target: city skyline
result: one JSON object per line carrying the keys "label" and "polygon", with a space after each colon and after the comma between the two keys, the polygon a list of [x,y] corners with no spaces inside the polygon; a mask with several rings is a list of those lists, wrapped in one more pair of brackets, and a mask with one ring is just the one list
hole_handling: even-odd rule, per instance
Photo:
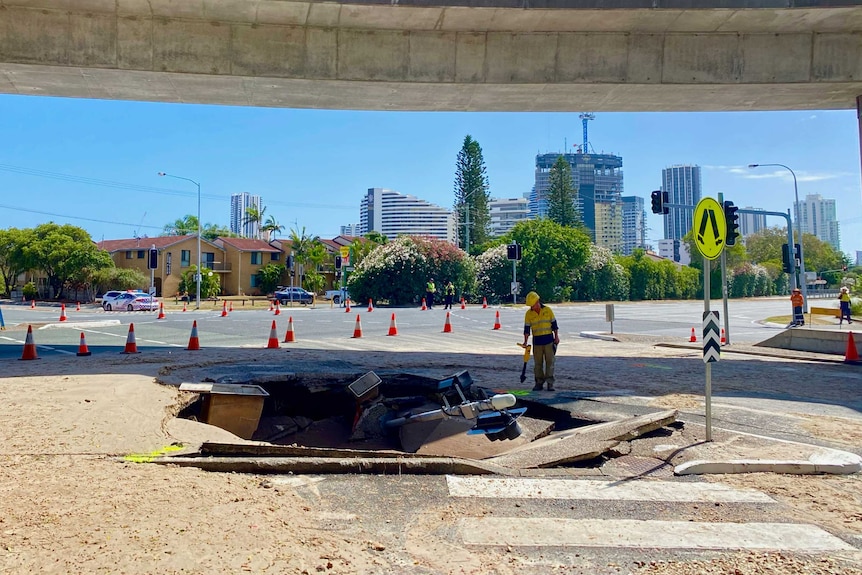
{"label": "city skyline", "polygon": [[[465,135],[471,135],[482,147],[492,198],[525,197],[535,182],[535,155],[549,153],[574,153],[581,144],[581,123],[576,113],[447,113],[367,112],[249,108],[12,96],[1,96],[0,123],[8,140],[0,166],[0,182],[5,194],[0,206],[3,227],[30,227],[49,221],[74,224],[87,230],[95,240],[160,234],[165,224],[195,212],[196,187],[156,177],[160,170],[201,182],[201,221],[227,226],[231,195],[245,192],[264,198],[264,208],[285,227],[282,237],[295,227],[325,238],[338,236],[342,225],[358,222],[360,201],[370,187],[388,188],[452,210],[456,159]],[[795,170],[800,198],[814,194],[837,201],[843,251],[851,254],[862,247],[862,195],[860,189],[858,130],[854,110],[836,111],[716,113],[597,113],[590,127],[591,149],[624,158],[624,195],[647,198],[652,190],[660,189],[662,169],[679,164],[700,165],[703,172],[703,195],[715,197],[719,191],[736,204],[784,212],[793,206],[792,175],[781,168],[748,169],[750,163],[783,163]],[[647,243],[655,246],[663,234],[662,217],[647,213]],[[782,225],[781,219],[771,218],[766,225]]]}

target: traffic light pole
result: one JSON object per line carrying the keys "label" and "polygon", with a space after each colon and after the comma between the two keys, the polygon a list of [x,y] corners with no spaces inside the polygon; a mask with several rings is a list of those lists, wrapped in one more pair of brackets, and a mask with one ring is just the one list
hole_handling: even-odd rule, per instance
{"label": "traffic light pole", "polygon": [[[789,276],[790,274],[791,289],[795,289],[798,285],[796,271],[796,257],[793,239],[792,223],[789,209],[787,213],[758,210],[746,209],[741,208],[737,212],[750,214],[775,216],[785,218],[787,225],[788,246],[791,251]],[[803,297],[807,298],[806,291],[802,287]],[[805,279],[801,277],[801,281],[804,283]]]}

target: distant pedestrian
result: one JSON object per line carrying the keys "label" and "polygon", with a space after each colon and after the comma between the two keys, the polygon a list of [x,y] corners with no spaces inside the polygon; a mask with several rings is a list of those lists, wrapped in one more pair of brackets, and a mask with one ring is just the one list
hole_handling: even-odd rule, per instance
{"label": "distant pedestrian", "polygon": [[434,296],[436,292],[436,288],[433,277],[428,280],[426,287],[426,303],[428,309],[433,309],[434,300]]}
{"label": "distant pedestrian", "polygon": [[848,324],[852,324],[851,313],[851,299],[848,287],[844,286],[840,290],[839,298],[840,308],[840,317],[839,326],[842,325],[844,320],[847,320]]}
{"label": "distant pedestrian", "polygon": [[526,303],[530,309],[526,312],[524,322],[524,341],[522,345],[526,346],[529,337],[532,333],[532,349],[534,357],[534,374],[535,380],[534,391],[540,391],[546,383],[548,391],[554,391],[555,374],[554,376],[556,346],[559,344],[558,326],[553,311],[548,307],[541,303],[539,294],[531,291],[526,296]]}
{"label": "distant pedestrian", "polygon": [[789,327],[793,327],[804,326],[803,302],[804,302],[800,288],[793,288],[791,296],[791,301],[793,312],[793,318]]}
{"label": "distant pedestrian", "polygon": [[452,305],[454,298],[455,292],[455,288],[453,283],[450,280],[445,283],[444,291],[445,289],[445,302],[444,309],[452,309]]}

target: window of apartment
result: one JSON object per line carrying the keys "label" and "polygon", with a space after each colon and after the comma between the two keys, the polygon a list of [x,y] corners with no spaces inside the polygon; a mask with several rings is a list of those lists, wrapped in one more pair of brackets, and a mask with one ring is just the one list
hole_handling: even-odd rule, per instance
{"label": "window of apartment", "polygon": [[145,257],[146,250],[138,250],[137,253],[137,258],[140,259],[144,259]]}
{"label": "window of apartment", "polygon": [[125,254],[126,259],[132,259],[134,258],[133,251],[129,250],[130,251],[126,251]]}
{"label": "window of apartment", "polygon": [[190,250],[181,250],[181,267],[189,267],[191,264],[191,254]]}
{"label": "window of apartment", "polygon": [[211,252],[203,252],[202,257],[202,267],[209,269],[214,269],[215,257],[215,253]]}
{"label": "window of apartment", "polygon": [[270,255],[271,262],[272,261],[280,261],[280,252],[272,252]]}
{"label": "window of apartment", "polygon": [[259,279],[257,274],[252,274],[250,277],[250,287],[254,288],[259,287]]}
{"label": "window of apartment", "polygon": [[262,264],[262,253],[260,252],[251,252],[250,254],[251,260],[251,264],[254,265],[258,265]]}

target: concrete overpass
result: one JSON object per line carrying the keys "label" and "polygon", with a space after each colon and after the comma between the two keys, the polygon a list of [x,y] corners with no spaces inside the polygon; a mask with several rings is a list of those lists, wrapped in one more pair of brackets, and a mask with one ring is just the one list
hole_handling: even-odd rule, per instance
{"label": "concrete overpass", "polygon": [[843,0],[388,0],[325,2],[315,0],[0,0],[0,93],[107,99],[281,107],[386,110],[528,111],[642,111],[831,109],[852,108],[862,91],[862,2]]}

